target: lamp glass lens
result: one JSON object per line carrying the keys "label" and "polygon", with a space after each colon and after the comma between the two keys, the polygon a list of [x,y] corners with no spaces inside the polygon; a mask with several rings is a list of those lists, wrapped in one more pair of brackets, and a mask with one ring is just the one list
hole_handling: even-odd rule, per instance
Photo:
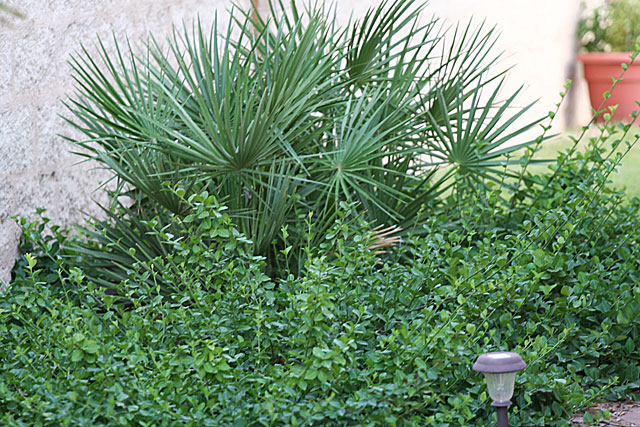
{"label": "lamp glass lens", "polygon": [[492,400],[497,403],[504,403],[510,400],[513,394],[516,372],[511,372],[507,373],[484,373],[486,380],[489,394]]}

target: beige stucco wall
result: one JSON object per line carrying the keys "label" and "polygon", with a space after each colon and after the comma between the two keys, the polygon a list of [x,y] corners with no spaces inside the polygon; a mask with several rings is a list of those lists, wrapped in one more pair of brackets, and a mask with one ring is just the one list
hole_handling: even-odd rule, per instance
{"label": "beige stucco wall", "polygon": [[[9,0],[8,4],[16,7],[26,14],[27,20],[13,20],[0,27],[0,281],[7,281],[16,252],[18,229],[9,217],[15,214],[30,214],[38,207],[46,207],[53,222],[67,224],[82,219],[81,209],[90,213],[97,211],[92,199],[100,196],[91,192],[104,175],[87,165],[73,166],[78,159],[67,152],[70,147],[55,134],[70,132],[58,115],[64,111],[60,101],[73,87],[67,62],[69,54],[79,47],[80,41],[91,45],[97,33],[107,39],[113,31],[120,40],[125,33],[133,40],[140,40],[149,30],[159,35],[167,31],[173,23],[194,17],[197,13],[210,17],[217,10],[224,19],[232,0]],[[574,73],[574,38],[579,0],[430,0],[428,11],[452,23],[472,17],[497,26],[502,35],[497,48],[505,51],[503,66],[514,65],[509,78],[509,89],[525,84],[525,91],[519,102],[522,106],[534,99],[541,98],[529,118],[547,113],[558,99],[558,94],[566,78]],[[584,120],[588,111],[584,86],[579,86],[556,122],[557,127]],[[338,19],[345,23],[350,13],[360,16],[377,0],[338,0]],[[235,1],[246,7],[249,0]]]}
{"label": "beige stucco wall", "polygon": [[[496,52],[504,52],[498,67],[513,67],[509,72],[504,93],[509,94],[523,85],[523,92],[517,104],[523,106],[540,99],[528,117],[532,118],[547,114],[559,100],[559,93],[568,78],[575,80],[571,91],[554,123],[555,130],[586,123],[589,117],[589,106],[586,86],[582,79],[580,66],[575,62],[576,36],[581,0],[430,0],[424,14],[425,19],[433,15],[441,18],[447,25],[452,26],[458,23],[465,24],[471,20],[478,24],[485,20],[486,29],[495,26],[500,36],[496,45]],[[362,15],[370,5],[380,2],[377,0],[338,0],[338,17],[345,23],[351,11],[356,15]],[[587,5],[603,4],[605,0],[588,0]]]}
{"label": "beige stucco wall", "polygon": [[[149,32],[160,35],[170,30],[172,24],[191,19],[199,14],[207,21],[218,11],[222,24],[226,25],[231,0],[5,0],[5,3],[16,8],[27,17],[22,20],[8,18],[9,23],[0,24],[0,281],[8,282],[10,269],[17,254],[18,228],[9,217],[16,214],[31,214],[39,207],[46,208],[54,223],[68,224],[82,219],[81,210],[91,213],[99,211],[92,199],[101,197],[92,191],[105,175],[87,165],[74,165],[80,158],[69,153],[70,146],[56,134],[70,132],[58,115],[65,112],[60,100],[74,88],[67,62],[70,54],[84,43],[91,47],[99,34],[108,44],[113,32],[119,40],[124,40],[125,33],[133,42],[143,40]],[[242,0],[236,3],[247,5],[249,0]]]}
{"label": "beige stucco wall", "polygon": [[[430,3],[438,15],[442,16],[451,23],[461,20],[465,23],[468,19],[485,20],[488,25],[495,26],[500,34],[496,49],[504,52],[502,66],[511,67],[507,83],[507,89],[513,91],[524,84],[524,90],[518,104],[523,106],[538,99],[537,105],[533,107],[531,117],[545,115],[560,99],[558,95],[567,79],[571,78],[574,82],[571,91],[554,123],[555,130],[588,122],[590,110],[586,86],[582,80],[581,68],[575,61],[577,23],[580,12],[580,0],[451,0],[435,0]],[[604,3],[600,0],[591,0],[591,3]]]}

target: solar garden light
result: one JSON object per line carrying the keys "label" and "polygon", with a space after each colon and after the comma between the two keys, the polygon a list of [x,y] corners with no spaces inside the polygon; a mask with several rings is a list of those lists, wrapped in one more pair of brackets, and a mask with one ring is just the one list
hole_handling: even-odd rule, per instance
{"label": "solar garden light", "polygon": [[493,401],[492,406],[496,407],[497,417],[497,427],[508,427],[508,415],[507,408],[512,403],[510,400],[513,394],[516,373],[524,369],[526,364],[518,354],[511,352],[493,352],[480,355],[473,366],[473,370],[484,373],[487,384],[489,395]]}

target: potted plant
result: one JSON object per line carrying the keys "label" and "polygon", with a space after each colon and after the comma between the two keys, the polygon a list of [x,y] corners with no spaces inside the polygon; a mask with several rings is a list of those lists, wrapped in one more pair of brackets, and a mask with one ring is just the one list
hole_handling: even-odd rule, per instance
{"label": "potted plant", "polygon": [[[594,110],[600,112],[597,117],[597,121],[604,121],[603,111],[614,105],[618,106],[612,116],[614,120],[630,121],[632,112],[638,108],[635,101],[640,100],[640,58],[632,62],[632,51],[638,50],[637,45],[640,40],[640,0],[609,0],[602,6],[585,13],[579,24],[579,38],[582,50],[577,59],[584,64],[584,74],[589,86],[591,104]],[[611,91],[613,80],[618,78],[623,70],[623,66],[626,70],[622,78]]]}

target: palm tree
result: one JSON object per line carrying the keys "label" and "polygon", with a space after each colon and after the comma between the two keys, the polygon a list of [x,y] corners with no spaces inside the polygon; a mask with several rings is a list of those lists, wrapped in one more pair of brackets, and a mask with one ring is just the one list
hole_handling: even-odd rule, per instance
{"label": "palm tree", "polygon": [[[437,19],[420,20],[424,5],[415,0],[386,0],[344,29],[337,26],[330,10],[323,6],[301,10],[294,3],[276,19],[275,8],[285,10],[283,0],[269,0],[271,15],[265,18],[257,13],[258,0],[250,12],[233,9],[231,23],[222,34],[204,29],[199,22],[170,36],[168,52],[152,39],[142,55],[118,45],[115,56],[100,42],[98,59],[83,49],[72,61],[78,92],[66,103],[71,113],[68,121],[85,135],[85,139],[68,138],[83,148],[84,155],[111,170],[119,182],[113,200],[126,196],[134,203],[110,208],[112,220],[97,222],[90,234],[112,258],[117,251],[118,264],[102,258],[95,261],[104,284],[122,277],[127,265],[163,254],[162,246],[146,228],[148,218],[166,222],[167,215],[186,215],[184,199],[168,188],[182,187],[188,194],[207,190],[226,204],[238,228],[252,240],[253,253],[265,256],[276,271],[285,256],[288,265],[303,262],[302,241],[309,243],[302,219],[311,218],[315,246],[335,221],[342,202],[357,204],[365,218],[376,226],[392,225],[409,231],[448,207],[442,195],[456,194],[458,201],[468,192],[495,182],[507,186],[509,155],[528,143],[505,145],[539,121],[511,130],[511,126],[529,107],[513,109],[516,93],[499,102],[504,70],[492,71],[498,57],[491,52],[495,41],[494,30],[470,23],[447,31]],[[138,245],[147,249],[132,256],[129,248]],[[282,228],[287,227],[288,241],[282,240]],[[78,248],[95,257],[101,252]]]}

